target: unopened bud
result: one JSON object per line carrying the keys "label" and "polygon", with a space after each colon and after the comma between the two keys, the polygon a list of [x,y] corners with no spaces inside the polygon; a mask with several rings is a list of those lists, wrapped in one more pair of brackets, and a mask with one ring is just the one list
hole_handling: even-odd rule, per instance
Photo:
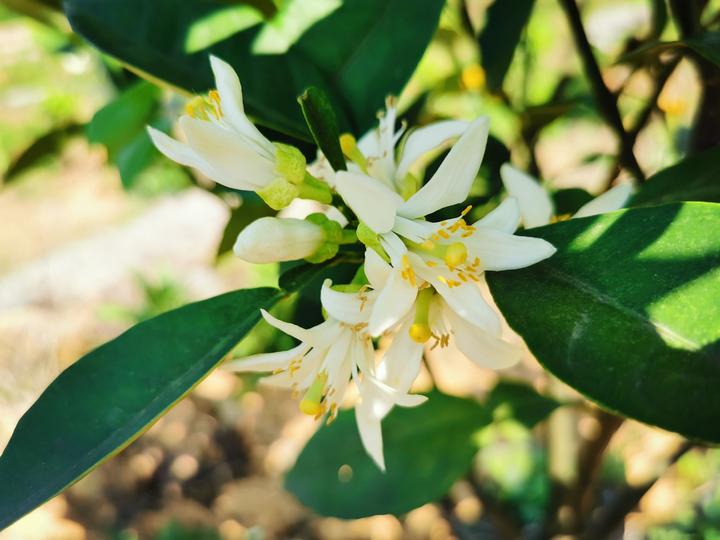
{"label": "unopened bud", "polygon": [[253,263],[269,263],[302,259],[312,255],[325,243],[325,233],[323,227],[305,220],[290,218],[284,218],[265,217],[257,220],[245,228],[238,236],[233,249],[235,255],[246,261]]}

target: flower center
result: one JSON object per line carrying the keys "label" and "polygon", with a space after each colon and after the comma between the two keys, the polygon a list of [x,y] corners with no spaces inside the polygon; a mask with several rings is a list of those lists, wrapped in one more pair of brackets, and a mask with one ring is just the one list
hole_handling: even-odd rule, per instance
{"label": "flower center", "polygon": [[185,111],[187,115],[200,120],[210,121],[211,119],[220,120],[223,116],[219,94],[216,90],[212,90],[205,96],[196,96],[185,105]]}
{"label": "flower center", "polygon": [[415,315],[413,323],[410,328],[409,333],[412,339],[419,343],[424,343],[432,337],[432,333],[429,322],[429,315],[430,305],[433,295],[433,288],[425,288],[420,291],[416,300],[415,309]]}
{"label": "flower center", "polygon": [[305,414],[316,417],[322,415],[325,411],[326,408],[323,399],[325,388],[327,381],[327,374],[323,372],[318,374],[313,382],[306,392],[299,406],[300,410]]}

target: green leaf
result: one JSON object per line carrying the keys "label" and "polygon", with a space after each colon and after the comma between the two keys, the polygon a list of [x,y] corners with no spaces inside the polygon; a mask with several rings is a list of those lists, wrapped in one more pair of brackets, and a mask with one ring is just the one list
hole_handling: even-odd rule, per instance
{"label": "green leaf", "polygon": [[282,296],[277,289],[261,288],[236,291],[184,306],[137,325],[115,339],[89,353],[67,369],[50,385],[19,422],[0,460],[0,485],[13,488],[0,490],[0,530],[76,481],[102,462],[120,451],[136,438],[207,375],[259,319],[259,308],[271,308]]}
{"label": "green leaf", "polygon": [[432,392],[427,403],[415,408],[395,408],[383,422],[384,449],[387,471],[382,473],[367,455],[360,441],[354,413],[344,410],[330,426],[320,428],[302,452],[293,468],[286,477],[286,487],[305,504],[320,514],[345,518],[356,518],[379,514],[400,514],[443,496],[456,480],[468,470],[477,449],[474,437],[478,430],[490,423],[491,416],[475,401]]}
{"label": "green leaf", "polygon": [[[307,130],[295,100],[307,86],[318,86],[328,93],[341,129],[360,134],[374,124],[376,111],[382,108],[386,95],[399,93],[412,73],[436,29],[443,0],[344,0],[338,8],[329,13],[337,2],[326,0],[307,0],[288,2],[270,19],[250,27],[253,21],[236,10],[247,6],[229,6],[227,0],[153,0],[66,0],[65,10],[74,30],[102,49],[153,80],[160,81],[194,92],[201,92],[214,86],[207,58],[212,53],[229,62],[238,72],[242,81],[247,110],[264,125],[306,139]],[[290,12],[303,13],[300,20]],[[325,16],[313,24],[311,18]]]}
{"label": "green leaf", "polygon": [[706,32],[686,39],[681,42],[692,49],[703,57],[716,65],[720,66],[720,32]]}
{"label": "green leaf", "polygon": [[552,194],[553,201],[555,205],[555,214],[562,216],[567,214],[571,215],[575,213],[585,204],[592,200],[593,196],[583,189],[577,188],[569,188],[556,191]]}
{"label": "green leaf", "polygon": [[298,99],[304,116],[314,140],[334,170],[346,170],[346,164],[339,140],[339,133],[334,112],[327,96],[323,91],[315,87],[309,87]]}
{"label": "green leaf", "polygon": [[504,78],[512,61],[515,49],[519,41],[521,33],[528,21],[534,4],[534,0],[497,0],[488,8],[486,16],[486,23],[479,37],[479,42],[482,55],[482,62],[486,75],[487,87],[494,92],[501,90]]}
{"label": "green leaf", "polygon": [[678,163],[655,174],[646,182],[631,200],[630,205],[654,204],[681,201],[697,201],[720,202],[720,183],[718,179],[720,175],[720,148],[713,148],[686,158]]}
{"label": "green leaf", "polygon": [[550,397],[540,394],[530,386],[522,382],[507,380],[500,380],[486,398],[485,407],[493,416],[494,420],[501,420],[507,418],[512,418],[526,427],[531,428],[551,414],[561,403]]}
{"label": "green leaf", "polygon": [[540,362],[557,377],[608,410],[700,440],[720,442],[720,394],[716,391],[720,376],[720,236],[711,233],[720,229],[720,204],[690,202],[621,211],[584,219],[575,219],[528,231],[524,234],[545,238],[558,248],[556,256],[523,270],[487,273],[494,299],[511,326],[521,335]]}

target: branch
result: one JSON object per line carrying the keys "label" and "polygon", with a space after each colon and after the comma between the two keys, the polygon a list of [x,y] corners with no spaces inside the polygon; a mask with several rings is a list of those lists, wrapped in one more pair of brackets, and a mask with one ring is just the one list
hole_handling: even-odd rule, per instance
{"label": "branch", "polygon": [[[590,522],[581,538],[585,540],[599,540],[609,537],[622,523],[626,515],[634,509],[643,497],[659,479],[662,474],[645,483],[635,487],[626,486],[609,505],[601,508],[597,511],[596,518]],[[668,460],[668,469],[695,445],[687,441],[682,444]]]}
{"label": "branch", "polygon": [[610,91],[603,80],[601,72],[584,29],[580,13],[575,0],[559,0],[560,4],[566,13],[576,47],[581,58],[586,75],[589,80],[599,111],[607,123],[616,134],[620,142],[619,155],[619,161],[638,181],[644,181],[645,176],[636,159],[633,150],[633,145],[624,127],[615,96]]}

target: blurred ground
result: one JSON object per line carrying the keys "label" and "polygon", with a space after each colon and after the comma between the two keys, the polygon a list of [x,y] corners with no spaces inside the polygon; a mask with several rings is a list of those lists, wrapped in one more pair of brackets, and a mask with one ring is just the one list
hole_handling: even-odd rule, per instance
{"label": "blurred ground", "polygon": [[[272,282],[272,271],[247,267],[229,257],[216,264],[215,255],[228,215],[227,206],[198,187],[151,197],[125,192],[115,169],[107,166],[104,153],[77,137],[57,156],[0,188],[0,450],[5,445],[17,420],[55,375],[84,353],[121,332],[133,322],[192,299],[204,298],[232,288]],[[0,540],[165,539],[317,538],[324,539],[445,539],[481,518],[472,533],[488,539],[483,504],[460,483],[443,505],[427,505],[400,519],[385,515],[352,522],[316,517],[282,489],[282,477],[314,430],[314,421],[301,415],[290,396],[218,370],[135,443],[66,492],[0,534]],[[89,51],[81,47],[57,53],[56,34],[29,20],[0,11],[0,171],[36,136],[61,122],[84,122],[109,97],[109,87]],[[708,517],[708,503],[717,500],[720,454],[693,450],[641,500],[639,511],[629,516],[624,538],[693,538],[657,526]],[[542,172],[558,186],[581,185],[594,192],[602,185],[607,166],[602,160],[583,161],[585,155],[608,153],[613,140],[593,122],[582,119],[570,125],[552,127],[537,147]],[[615,439],[603,474],[608,484],[626,481],[636,485],[658,473],[680,439],[628,421]],[[513,487],[521,494],[531,480],[543,494],[543,480],[535,480],[549,466],[536,441],[552,436],[541,429],[534,436],[507,432],[490,439],[477,465],[481,473]],[[459,356],[442,362],[431,356],[431,365],[439,386],[447,392],[482,395],[496,381],[496,374],[481,371]],[[441,32],[410,87],[410,94],[444,75],[446,55],[466,56],[461,43],[448,47]],[[473,115],[478,107],[471,69],[459,73],[464,95],[451,88],[435,98],[429,109],[438,113],[449,107]],[[673,159],[659,126],[657,137],[641,140],[643,165],[654,169]],[[666,101],[684,119],[693,75],[681,70],[679,88],[690,88],[667,96]],[[516,374],[548,387],[537,366],[530,360]],[[612,43],[608,21],[590,27],[597,44]],[[588,416],[580,418],[580,437],[590,436],[597,427]],[[642,10],[635,10],[632,23],[645,20]],[[526,505],[530,517],[538,506],[530,500]],[[567,140],[582,141],[567,152]],[[430,384],[426,375],[419,386]],[[504,129],[500,110],[500,134]]]}

